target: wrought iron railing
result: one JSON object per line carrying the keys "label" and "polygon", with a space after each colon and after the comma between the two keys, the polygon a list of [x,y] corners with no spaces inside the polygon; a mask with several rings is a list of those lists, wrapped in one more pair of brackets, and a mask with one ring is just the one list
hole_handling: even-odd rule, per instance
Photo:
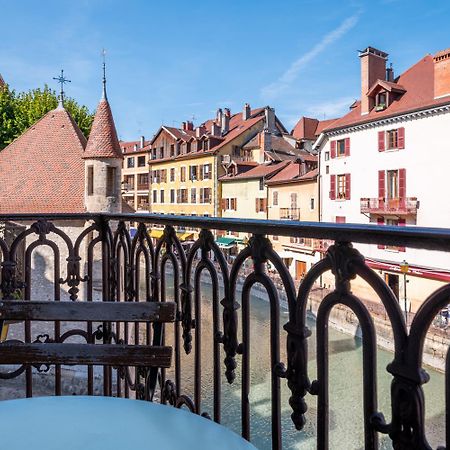
{"label": "wrought iron railing", "polygon": [[360,207],[361,213],[388,214],[386,213],[407,214],[416,214],[420,203],[416,197],[404,197],[400,198],[360,198]]}
{"label": "wrought iron railing", "polygon": [[[425,299],[408,329],[397,299],[381,277],[367,266],[362,256],[350,242],[401,246],[450,252],[450,230],[407,227],[380,227],[367,225],[225,219],[145,214],[72,214],[0,216],[1,301],[20,298],[26,300],[42,294],[42,285],[34,286],[36,265],[32,254],[39,248],[45,248],[46,260],[40,270],[52,272],[52,298],[56,301],[64,300],[143,301],[165,301],[170,295],[178,305],[178,320],[172,329],[137,329],[123,323],[96,325],[89,322],[85,328],[65,330],[57,323],[51,334],[56,342],[76,337],[92,342],[96,339],[134,342],[170,339],[174,346],[173,375],[165,371],[150,374],[149,396],[177,407],[187,407],[220,423],[223,411],[223,395],[222,374],[230,384],[240,375],[240,409],[232,412],[240,416],[241,432],[246,439],[251,439],[250,370],[250,329],[249,308],[250,290],[257,284],[263,286],[270,301],[270,386],[271,444],[274,449],[282,448],[281,400],[280,383],[288,383],[292,422],[299,431],[306,425],[307,395],[317,396],[317,449],[328,449],[330,424],[329,397],[328,321],[332,309],[344,304],[358,317],[363,339],[363,406],[361,412],[364,424],[364,449],[377,449],[380,436],[387,435],[396,449],[430,449],[425,432],[425,398],[422,386],[429,378],[421,362],[425,336],[435,317],[450,300],[450,285],[444,286]],[[363,302],[350,292],[350,281],[358,275],[371,286],[383,305],[393,331],[395,351],[387,370],[392,377],[391,394],[391,419],[387,423],[377,405],[376,336],[373,318]],[[334,241],[322,258],[307,274],[297,290],[290,274],[266,237],[272,234]],[[308,298],[317,280],[328,270],[335,275],[335,287],[321,301],[317,314],[317,375],[311,379],[307,318]],[[109,368],[103,372],[103,391],[105,395],[143,397],[143,373]],[[248,233],[251,237],[230,268],[214,239],[216,229]],[[212,327],[212,348],[208,350],[213,365],[211,410],[204,410],[202,376],[202,336],[206,326]],[[0,370],[0,390],[2,381],[25,375],[25,395],[33,396],[33,367]],[[285,342],[279,326],[280,314],[279,291],[266,271],[268,261],[277,274],[277,283],[282,285],[288,308],[284,329],[287,335]],[[206,273],[211,280],[210,317],[204,321],[201,311],[201,276]],[[199,230],[198,238],[186,254],[177,236],[176,227],[191,227]],[[29,323],[25,321],[22,339],[28,343],[40,338]],[[148,230],[155,225],[164,226],[164,232],[154,246]],[[87,370],[87,391],[93,395],[96,380],[94,370],[90,366]],[[54,374],[56,395],[63,393],[61,369],[57,367]],[[183,388],[185,376],[194,380],[193,395],[187,395]],[[448,372],[446,378],[446,409],[448,415],[450,396]],[[446,427],[446,446],[450,449],[450,426]],[[244,277],[241,292],[237,290],[237,277]],[[130,224],[138,228],[132,239],[128,230]],[[286,346],[286,361],[281,358],[280,345]],[[250,260],[252,268],[243,275],[241,270]],[[447,353],[447,372],[450,367],[450,359]]]}
{"label": "wrought iron railing", "polygon": [[300,219],[300,208],[280,208],[280,219],[285,220],[292,220],[299,221]]}

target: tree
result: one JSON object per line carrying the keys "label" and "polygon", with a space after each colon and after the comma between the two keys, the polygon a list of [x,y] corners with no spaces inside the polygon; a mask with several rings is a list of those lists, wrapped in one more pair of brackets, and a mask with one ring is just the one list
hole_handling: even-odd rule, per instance
{"label": "tree", "polygon": [[[11,91],[5,86],[0,88],[0,150],[4,148],[49,111],[56,108],[58,104],[58,98],[55,91],[51,90],[47,85],[42,89],[35,89],[30,91],[17,94],[13,91]],[[93,117],[86,106],[79,105],[74,99],[67,98],[64,103],[67,110],[71,115],[85,136],[88,137],[92,125]]]}

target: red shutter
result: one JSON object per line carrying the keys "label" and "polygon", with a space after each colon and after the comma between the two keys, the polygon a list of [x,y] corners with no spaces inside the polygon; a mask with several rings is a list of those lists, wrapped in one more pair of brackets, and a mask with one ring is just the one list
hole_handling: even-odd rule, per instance
{"label": "red shutter", "polygon": [[406,169],[399,169],[399,195],[400,199],[405,199],[406,197]]}
{"label": "red shutter", "polygon": [[345,174],[345,198],[346,200],[350,200],[351,196],[351,174]]}
{"label": "red shutter", "polygon": [[234,208],[232,209],[237,210],[237,198],[232,199],[234,200]]}
{"label": "red shutter", "polygon": [[255,204],[256,212],[259,212],[259,200],[257,197],[255,200]]}
{"label": "red shutter", "polygon": [[378,173],[378,195],[380,203],[382,200],[384,203],[385,191],[385,177],[386,175],[384,170],[380,170]]}
{"label": "red shutter", "polygon": [[[384,218],[382,217],[378,217],[377,220],[377,224],[380,225],[384,225]],[[385,247],[385,245],[378,245],[377,247],[380,249],[384,249]]]}
{"label": "red shutter", "polygon": [[378,151],[381,152],[385,151],[385,131],[379,131],[378,134]]}
{"label": "red shutter", "polygon": [[263,212],[267,212],[267,198],[263,198],[262,201],[262,208]]}
{"label": "red shutter", "polygon": [[335,200],[336,198],[336,175],[331,175],[330,178],[330,198],[331,200]]}
{"label": "red shutter", "polygon": [[404,127],[402,127],[398,129],[398,137],[397,135],[398,143],[398,149],[404,149],[405,147],[405,131]]}
{"label": "red shutter", "polygon": [[226,210],[226,199],[221,199],[221,208],[222,210]]}
{"label": "red shutter", "polygon": [[345,141],[345,156],[350,156],[350,138],[346,138]]}
{"label": "red shutter", "polygon": [[[405,219],[402,218],[398,220],[398,226],[405,226],[406,224],[406,223]],[[398,251],[401,252],[405,252],[405,247],[398,247]]]}
{"label": "red shutter", "polygon": [[330,156],[332,159],[336,157],[336,141],[331,141],[330,143],[330,147],[331,153],[330,151]]}

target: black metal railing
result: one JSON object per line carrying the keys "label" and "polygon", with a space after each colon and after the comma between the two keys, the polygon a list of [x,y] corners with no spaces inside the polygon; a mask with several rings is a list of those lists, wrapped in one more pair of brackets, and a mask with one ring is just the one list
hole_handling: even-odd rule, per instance
{"label": "black metal railing", "polygon": [[[306,395],[317,396],[317,449],[329,448],[329,391],[328,320],[332,309],[342,304],[350,308],[358,319],[363,339],[363,391],[364,449],[377,449],[380,436],[387,435],[396,449],[429,449],[424,420],[425,398],[422,386],[429,378],[421,362],[425,336],[434,319],[450,300],[450,285],[445,285],[424,300],[408,329],[398,301],[383,279],[367,265],[364,258],[350,243],[393,245],[450,252],[450,230],[412,227],[380,227],[367,225],[248,220],[144,214],[20,214],[0,217],[1,300],[41,298],[46,291],[42,283],[35,285],[38,274],[50,280],[49,295],[54,301],[164,301],[171,295],[178,306],[177,321],[172,328],[138,329],[122,322],[96,325],[88,322],[86,329],[65,329],[58,322],[51,331],[53,340],[60,342],[75,337],[91,342],[96,340],[129,342],[170,340],[174,346],[173,371],[150,372],[151,397],[178,407],[184,407],[220,422],[223,409],[222,374],[230,384],[240,375],[240,410],[232,413],[240,416],[241,432],[246,439],[251,439],[250,370],[250,290],[257,284],[263,286],[270,301],[270,384],[271,444],[274,449],[282,448],[281,402],[280,387],[283,382],[289,386],[292,422],[299,431],[305,426]],[[376,334],[373,319],[364,302],[350,292],[350,283],[358,275],[370,285],[384,306],[393,333],[394,353],[387,370],[392,377],[391,394],[391,420],[387,423],[377,405]],[[290,274],[267,237],[272,234],[334,241],[317,264],[310,268],[297,290]],[[316,341],[317,374],[314,380],[310,379],[307,318],[308,298],[315,284],[326,271],[334,273],[335,285],[320,303],[317,313]],[[102,389],[104,395],[143,397],[143,375],[140,371],[108,369],[103,372]],[[225,230],[250,234],[248,244],[236,257],[230,268],[214,237],[215,230]],[[212,359],[212,411],[204,410],[202,376],[203,331],[212,326],[213,342],[208,354]],[[0,370],[0,392],[2,381],[25,375],[25,395],[33,396],[35,371],[31,366]],[[205,320],[201,312],[201,274],[207,274],[211,281],[210,307],[212,315]],[[280,292],[266,270],[268,262],[286,296],[288,312],[283,332],[280,328]],[[199,229],[198,237],[186,253],[176,234],[177,227]],[[27,342],[42,338],[42,331],[25,322],[20,339]],[[54,371],[54,394],[63,394],[63,377],[59,366]],[[87,370],[87,392],[95,394],[96,374],[90,366]],[[150,229],[155,225],[164,227],[164,234],[157,240],[150,238]],[[186,376],[194,380],[192,395],[188,395],[183,388]],[[450,396],[448,372],[446,378],[446,410],[448,415]],[[446,426],[446,446],[450,449],[450,426]],[[253,269],[243,274],[241,270],[249,260]],[[238,277],[243,278],[240,296],[237,290]],[[281,344],[286,347],[286,361],[282,360]],[[129,231],[130,224],[137,230],[131,239]],[[33,259],[37,249],[43,249],[38,260]],[[447,370],[450,366],[450,358],[447,352]]]}

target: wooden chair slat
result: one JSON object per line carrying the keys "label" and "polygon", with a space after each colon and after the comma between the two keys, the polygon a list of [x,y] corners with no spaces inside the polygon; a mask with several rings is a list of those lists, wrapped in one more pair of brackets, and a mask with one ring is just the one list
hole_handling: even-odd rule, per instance
{"label": "wooden chair slat", "polygon": [[0,364],[30,364],[35,365],[40,364],[95,365],[156,367],[170,368],[173,347],[163,346],[126,345],[116,344],[84,344],[62,343],[33,343],[29,344],[0,342]]}
{"label": "wooden chair slat", "polygon": [[79,302],[33,301],[7,301],[0,302],[0,320],[12,320],[16,321],[25,320],[48,321],[109,321],[114,322],[118,321],[139,322],[173,322],[175,319],[176,306],[174,302]]}

